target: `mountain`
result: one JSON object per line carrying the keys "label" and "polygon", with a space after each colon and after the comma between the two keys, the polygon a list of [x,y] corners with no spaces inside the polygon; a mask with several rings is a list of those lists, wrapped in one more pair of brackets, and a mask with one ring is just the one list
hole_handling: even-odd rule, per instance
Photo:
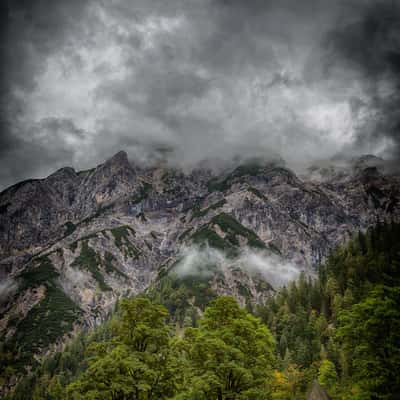
{"label": "mountain", "polygon": [[[17,374],[41,356],[63,346],[65,340],[83,328],[92,327],[102,322],[120,297],[137,294],[145,290],[162,293],[166,285],[177,291],[183,284],[187,289],[185,300],[200,310],[209,297],[219,294],[234,294],[242,304],[261,302],[274,291],[273,274],[284,276],[284,270],[305,271],[310,274],[335,246],[345,241],[356,231],[364,230],[380,221],[400,221],[400,175],[385,170],[383,161],[364,157],[340,167],[321,165],[313,166],[307,176],[298,176],[280,161],[267,162],[253,160],[219,172],[204,167],[185,172],[164,166],[143,167],[130,162],[125,152],[120,152],[92,170],[78,172],[71,168],[62,168],[46,178],[21,182],[0,193],[0,333],[3,345],[16,361]],[[275,271],[266,271],[265,265],[273,265]]]}

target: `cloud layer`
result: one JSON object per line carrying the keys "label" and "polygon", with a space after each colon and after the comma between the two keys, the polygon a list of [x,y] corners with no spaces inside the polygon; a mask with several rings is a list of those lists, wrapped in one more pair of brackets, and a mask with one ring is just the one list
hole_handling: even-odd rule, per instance
{"label": "cloud layer", "polygon": [[201,248],[194,246],[182,248],[181,257],[179,263],[174,267],[173,271],[180,276],[193,276],[212,277],[216,270],[226,270],[233,267],[238,268],[250,274],[259,274],[276,289],[295,280],[299,277],[300,270],[289,262],[267,252],[259,251],[255,251],[247,248],[243,249],[237,257],[228,259],[224,253],[216,249],[208,247]]}
{"label": "cloud layer", "polygon": [[1,54],[0,185],[4,186],[23,178],[45,175],[64,164],[86,169],[121,149],[127,150],[133,160],[145,161],[153,156],[155,149],[168,149],[169,162],[186,165],[207,158],[229,159],[236,155],[249,156],[279,153],[290,163],[340,154],[354,155],[368,152],[399,158],[400,96],[400,6],[391,0],[303,0],[246,0],[120,0],[106,1],[78,0],[43,0],[39,1],[9,0],[4,5],[0,48]]}

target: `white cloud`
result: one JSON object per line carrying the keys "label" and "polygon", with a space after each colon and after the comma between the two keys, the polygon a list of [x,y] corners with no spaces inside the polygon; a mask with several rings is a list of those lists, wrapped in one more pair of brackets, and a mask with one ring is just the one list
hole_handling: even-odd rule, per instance
{"label": "white cloud", "polygon": [[11,278],[7,278],[1,282],[0,283],[0,305],[8,299],[15,293],[18,288],[18,285],[16,281]]}
{"label": "white cloud", "polygon": [[296,280],[300,273],[300,270],[290,263],[266,251],[257,251],[247,248],[242,250],[238,256],[234,258],[228,258],[223,252],[207,246],[200,248],[196,246],[184,247],[180,255],[181,258],[179,262],[174,268],[174,272],[181,276],[211,276],[214,272],[214,267],[221,270],[225,270],[231,267],[240,268],[250,274],[260,274],[275,288],[281,287],[291,281]]}

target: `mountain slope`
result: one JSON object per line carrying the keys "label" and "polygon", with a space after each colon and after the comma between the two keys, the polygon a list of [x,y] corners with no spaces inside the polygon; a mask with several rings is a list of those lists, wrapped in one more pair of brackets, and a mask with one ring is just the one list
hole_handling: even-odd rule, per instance
{"label": "mountain slope", "polygon": [[[144,168],[132,165],[123,151],[90,171],[75,172],[72,168],[64,168],[44,179],[22,182],[7,189],[0,194],[0,275],[3,280],[0,303],[0,334],[6,346],[17,358],[21,367],[33,362],[36,356],[50,351],[83,326],[91,327],[101,322],[113,307],[119,297],[138,293],[148,288],[160,288],[168,280],[172,280],[171,287],[180,288],[183,280],[189,294],[195,292],[200,281],[198,277],[190,284],[191,274],[175,275],[185,249],[209,247],[224,254],[223,268],[217,267],[202,283],[211,288],[210,297],[219,294],[234,294],[242,303],[263,301],[272,289],[266,276],[247,268],[239,254],[250,251],[265,258],[271,257],[289,262],[295,269],[309,271],[325,257],[331,249],[348,238],[352,232],[365,229],[380,220],[399,220],[399,176],[387,173],[374,166],[357,163],[355,167],[321,180],[301,179],[280,163],[250,162],[218,174],[210,170],[198,169],[187,174],[164,166]],[[44,328],[47,334],[42,338]]]}

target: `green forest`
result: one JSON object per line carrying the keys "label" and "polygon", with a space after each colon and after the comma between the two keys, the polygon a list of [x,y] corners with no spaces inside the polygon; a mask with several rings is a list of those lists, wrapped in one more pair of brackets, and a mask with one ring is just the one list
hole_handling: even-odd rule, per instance
{"label": "green forest", "polygon": [[383,399],[399,399],[400,393],[400,224],[379,224],[365,233],[357,233],[347,244],[336,249],[317,270],[317,277],[312,278],[301,275],[299,279],[278,291],[263,305],[249,304],[242,309],[233,297],[209,297],[206,286],[196,286],[196,307],[187,298],[193,295],[182,282],[165,284],[160,290],[150,290],[139,297],[121,300],[108,320],[94,331],[82,333],[66,346],[64,350],[46,359],[19,384],[6,400],[82,400],[144,400],[163,399],[186,400],[279,400],[304,399],[312,384],[316,379],[332,399],[354,400]]}

